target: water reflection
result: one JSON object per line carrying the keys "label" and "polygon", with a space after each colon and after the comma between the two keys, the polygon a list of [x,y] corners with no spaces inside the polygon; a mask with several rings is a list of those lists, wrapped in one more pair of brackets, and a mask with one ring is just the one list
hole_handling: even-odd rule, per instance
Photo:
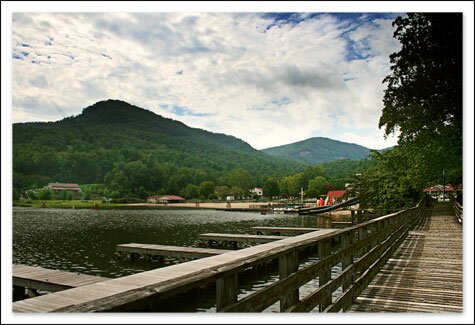
{"label": "water reflection", "polygon": [[[250,228],[254,226],[305,227],[314,227],[323,228],[331,226],[331,219],[327,216],[302,216],[287,214],[272,214],[262,215],[258,213],[232,212],[209,210],[81,210],[13,208],[13,262],[23,264],[114,278],[137,273],[166,265],[174,264],[179,261],[167,258],[164,263],[154,262],[149,263],[126,260],[118,260],[114,254],[116,245],[130,242],[184,246],[198,246],[197,235],[203,233],[210,232],[233,233],[253,233]],[[278,274],[267,274],[267,278],[256,280],[241,292],[240,297],[278,280]],[[206,307],[197,310],[212,311],[213,307]]]}

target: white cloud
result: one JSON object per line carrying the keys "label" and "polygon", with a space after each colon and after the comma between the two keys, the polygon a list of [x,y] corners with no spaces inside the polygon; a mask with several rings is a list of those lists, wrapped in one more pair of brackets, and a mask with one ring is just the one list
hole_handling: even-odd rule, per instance
{"label": "white cloud", "polygon": [[[258,149],[298,141],[315,135],[342,139],[342,134],[359,134],[355,141],[371,141],[373,148],[388,147],[377,127],[382,105],[383,79],[389,72],[389,54],[398,50],[398,44],[392,37],[391,19],[372,18],[349,19],[327,14],[316,16],[302,14],[298,20],[276,22],[272,17],[254,13],[14,13],[13,18],[12,88],[13,102],[13,121],[54,120],[80,113],[81,109],[101,100],[111,98],[123,100],[193,126],[233,135],[243,139]],[[186,108],[180,112],[169,110],[175,106]]]}

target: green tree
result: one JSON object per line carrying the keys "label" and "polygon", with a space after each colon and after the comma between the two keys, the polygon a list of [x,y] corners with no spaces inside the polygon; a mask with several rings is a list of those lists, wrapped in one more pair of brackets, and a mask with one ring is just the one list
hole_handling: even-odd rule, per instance
{"label": "green tree", "polygon": [[214,182],[210,181],[205,181],[199,184],[199,193],[200,197],[207,199],[213,194],[214,194],[215,189],[215,185]]}
{"label": "green tree", "polygon": [[317,176],[309,181],[308,186],[306,193],[306,196],[314,198],[320,195],[326,194],[328,191],[329,183],[326,178],[325,178],[321,176]]}
{"label": "green tree", "polygon": [[187,184],[184,190],[181,191],[182,195],[187,198],[189,199],[192,198],[198,198],[199,194],[199,187],[193,184]]}
{"label": "green tree", "polygon": [[91,199],[91,195],[89,191],[85,191],[83,196],[83,200],[87,200],[86,201]]}
{"label": "green tree", "polygon": [[278,183],[275,179],[271,178],[269,178],[265,181],[263,189],[263,195],[270,198],[275,197],[279,195],[279,187]]}
{"label": "green tree", "polygon": [[393,36],[401,42],[401,51],[390,55],[391,69],[392,73],[383,80],[387,85],[383,100],[384,105],[378,127],[384,127],[386,136],[399,132],[398,144],[410,161],[409,167],[418,171],[414,175],[418,178],[420,183],[442,180],[442,170],[448,171],[461,181],[463,152],[462,139],[463,110],[462,103],[462,44],[462,13],[409,13],[406,18],[398,17],[392,24],[397,27]]}
{"label": "green tree", "polygon": [[228,196],[231,195],[231,190],[228,186],[222,185],[216,187],[216,193],[219,199],[224,199]]}
{"label": "green tree", "polygon": [[12,192],[13,197],[12,197],[14,201],[15,201],[19,200],[20,196],[20,193],[15,187]]}
{"label": "green tree", "polygon": [[52,190],[48,188],[44,188],[39,191],[38,198],[42,200],[51,200],[53,196],[53,192]]}
{"label": "green tree", "polygon": [[358,184],[359,195],[362,200],[361,204],[363,208],[372,207],[372,208],[395,209],[412,206],[419,200],[422,193],[420,189],[420,184],[417,183],[417,178],[414,177],[414,171],[410,165],[410,160],[401,148],[397,148],[383,153],[374,152],[370,153],[377,162],[376,166],[367,170],[361,179],[361,184]]}
{"label": "green tree", "polygon": [[112,199],[118,199],[120,198],[120,194],[119,191],[112,191],[111,194],[110,193]]}

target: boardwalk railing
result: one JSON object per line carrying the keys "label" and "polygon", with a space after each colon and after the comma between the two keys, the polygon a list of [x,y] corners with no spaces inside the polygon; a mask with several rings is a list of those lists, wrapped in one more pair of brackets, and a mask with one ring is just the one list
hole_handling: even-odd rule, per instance
{"label": "boardwalk railing", "polygon": [[[406,236],[409,230],[425,216],[425,206],[422,202],[415,207],[375,219],[355,226],[340,230],[316,240],[312,244],[318,247],[319,261],[315,264],[298,269],[299,264],[297,258],[298,252],[301,246],[290,249],[282,253],[279,258],[279,264],[280,280],[238,301],[234,297],[228,300],[227,306],[220,305],[217,311],[226,312],[260,312],[280,300],[280,310],[284,312],[309,312],[318,306],[320,312],[336,312],[342,310],[347,311],[353,300],[360,294]],[[318,278],[319,288],[301,300],[299,298],[299,288],[311,280]],[[337,264],[341,264],[342,272],[337,276],[331,279],[331,268]],[[332,251],[333,242],[339,242],[339,247]],[[341,288],[341,293],[338,297],[334,297],[333,293]]]}
{"label": "boardwalk railing", "polygon": [[463,207],[456,199],[452,194],[450,197],[455,214],[460,224],[463,224]]}
{"label": "boardwalk railing", "polygon": [[[281,312],[303,312],[315,309],[324,312],[346,311],[354,300],[368,284],[374,276],[386,262],[408,233],[426,214],[426,204],[422,200],[416,207],[373,219],[344,229],[325,229],[268,243],[197,260],[128,276],[31,299],[31,303],[19,301],[13,304],[13,311],[32,311],[35,299],[43,299],[36,305],[41,307],[43,312],[50,311],[70,312],[125,311],[138,304],[153,305],[157,300],[170,294],[183,292],[213,281],[216,283],[216,308],[218,312],[259,312],[279,302]],[[259,290],[239,299],[239,273],[252,267],[262,265],[276,259],[279,265],[279,280]],[[319,284],[315,290],[301,299],[298,290],[308,282],[317,279]],[[312,264],[300,265],[299,255],[303,252],[317,254],[318,260]],[[341,265],[341,272],[332,279],[332,266]],[[110,288],[110,292],[104,291],[105,287]]]}

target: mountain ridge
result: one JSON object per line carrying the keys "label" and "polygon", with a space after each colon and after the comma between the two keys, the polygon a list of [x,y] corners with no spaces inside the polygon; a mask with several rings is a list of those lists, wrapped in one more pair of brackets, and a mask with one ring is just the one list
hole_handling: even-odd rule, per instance
{"label": "mountain ridge", "polygon": [[293,161],[310,165],[345,159],[356,160],[367,158],[372,149],[367,148],[357,144],[345,142],[324,137],[314,137],[307,139],[288,144],[262,149],[263,152],[273,156],[282,158],[284,157]]}

